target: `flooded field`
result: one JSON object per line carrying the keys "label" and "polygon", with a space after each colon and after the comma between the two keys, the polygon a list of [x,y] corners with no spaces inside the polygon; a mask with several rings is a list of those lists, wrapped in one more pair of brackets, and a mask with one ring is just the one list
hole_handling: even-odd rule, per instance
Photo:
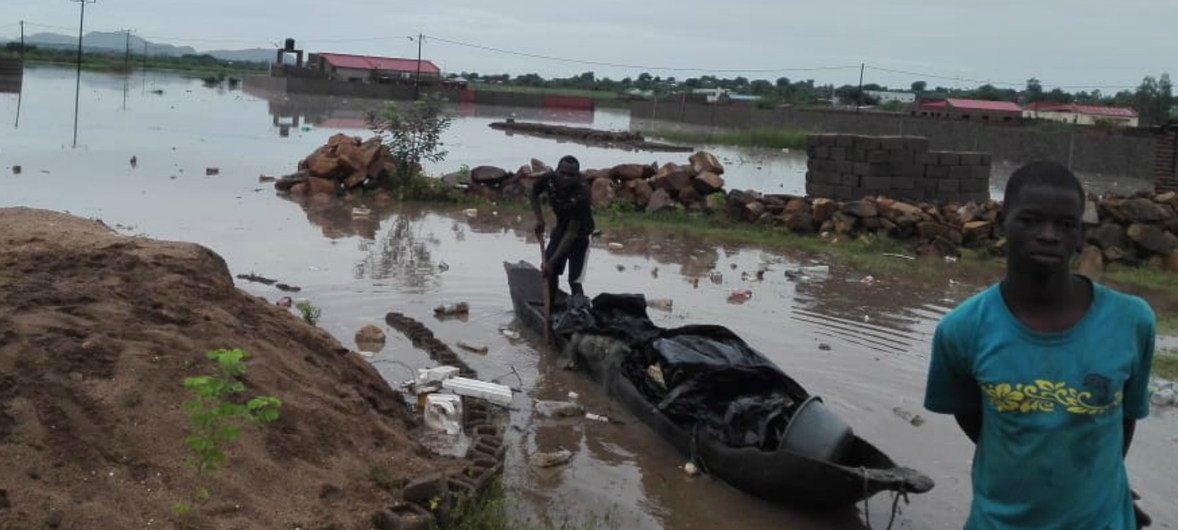
{"label": "flooded field", "polygon": [[[320,325],[349,346],[356,330],[369,323],[385,328],[384,314],[396,310],[426,323],[442,341],[487,344],[489,353],[462,355],[485,379],[518,372],[502,381],[525,391],[514,402],[506,478],[513,509],[526,517],[598,521],[598,527],[682,530],[713,528],[864,528],[862,505],[837,514],[810,514],[761,502],[708,477],[689,478],[681,469],[685,460],[580,375],[564,369],[531,334],[512,342],[499,329],[516,327],[501,263],[533,259],[538,251],[524,220],[511,213],[483,209],[472,219],[460,210],[398,206],[355,217],[351,203],[306,206],[279,198],[256,177],[286,173],[331,133],[362,127],[364,103],[302,97],[296,101],[204,87],[198,80],[149,72],[146,78],[85,74],[78,149],[72,149],[73,72],[37,68],[26,73],[23,94],[0,94],[0,123],[18,125],[0,127],[0,205],[48,208],[100,219],[123,232],[200,243],[221,253],[233,274],[256,273],[303,287],[298,295],[324,309]],[[920,469],[938,482],[930,493],[912,497],[896,521],[899,528],[958,528],[968,512],[971,446],[951,418],[928,415],[921,406],[931,333],[939,317],[993,278],[964,277],[949,264],[935,275],[866,277],[865,272],[808,256],[653,232],[607,231],[593,243],[587,291],[637,292],[674,301],[672,312],[650,311],[657,324],[715,323],[730,327],[813,393],[820,395],[863,437],[875,443],[899,463]],[[455,108],[459,117],[446,137],[449,158],[430,172],[452,171],[461,165],[493,164],[513,168],[535,156],[551,162],[569,152],[581,158],[585,167],[668,160],[668,155],[610,151],[491,131],[485,124],[507,116],[625,129],[629,122],[624,110],[574,115],[519,109]],[[1178,476],[1171,457],[1178,448],[1178,413],[1162,409],[1140,425],[1128,463],[1131,480],[1160,528],[1178,526]],[[761,167],[747,151],[716,149],[717,155],[732,162],[730,186],[800,192],[805,160],[796,154],[777,154]],[[370,359],[393,384],[409,378],[414,368],[430,366],[427,356],[389,329],[389,344]],[[564,399],[573,390],[588,410],[621,420],[623,425],[533,418],[532,399]],[[524,464],[530,454],[561,448],[575,453],[570,466],[537,470]],[[869,518],[874,528],[886,526],[892,497],[882,494],[870,499]],[[436,304],[468,301],[470,317],[443,321],[432,316]],[[272,300],[285,295],[273,288],[242,282],[240,288]],[[742,306],[725,303],[734,289],[750,289],[754,296]]]}

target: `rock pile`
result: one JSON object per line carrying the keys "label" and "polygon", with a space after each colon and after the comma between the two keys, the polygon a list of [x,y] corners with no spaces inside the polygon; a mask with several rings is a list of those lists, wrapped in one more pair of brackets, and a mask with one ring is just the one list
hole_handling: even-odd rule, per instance
{"label": "rock pile", "polygon": [[378,135],[367,140],[342,134],[331,137],[326,145],[319,148],[299,163],[297,173],[283,177],[275,182],[275,189],[295,195],[336,194],[359,188],[372,189],[385,183],[397,174],[397,167]]}
{"label": "rock pile", "polygon": [[[656,164],[621,164],[608,169],[589,169],[582,172],[595,206],[604,207],[620,203],[651,213],[682,208],[701,212],[707,209],[707,196],[724,191],[723,167],[713,154],[701,151],[690,156],[686,164],[666,163],[660,167]],[[534,158],[529,165],[523,165],[515,174],[499,168],[481,166],[470,170],[467,193],[491,200],[526,197],[536,179],[552,169]],[[461,183],[462,174],[450,174],[443,179],[453,184]]]}
{"label": "rock pile", "polygon": [[[991,200],[981,202],[911,203],[883,197],[867,197],[860,200],[843,202],[825,198],[807,198],[785,195],[764,195],[751,191],[732,190],[728,193],[722,212],[732,220],[782,226],[800,234],[827,234],[831,236],[884,235],[897,240],[913,242],[920,253],[937,253],[948,256],[959,254],[961,248],[985,250],[1001,255],[1005,246],[998,221],[1001,204]],[[1131,197],[1108,197],[1088,200],[1084,217],[1087,248],[1081,260],[1093,271],[1100,271],[1106,263],[1117,262],[1129,265],[1149,264],[1178,272],[1178,192],[1143,194]]]}

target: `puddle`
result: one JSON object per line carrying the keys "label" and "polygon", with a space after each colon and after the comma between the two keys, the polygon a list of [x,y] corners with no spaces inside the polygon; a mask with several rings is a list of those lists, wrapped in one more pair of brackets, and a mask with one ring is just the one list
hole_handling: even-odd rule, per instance
{"label": "puddle", "polygon": [[[523,501],[512,507],[525,517],[593,515],[606,527],[681,530],[703,528],[856,528],[862,519],[855,509],[819,516],[768,504],[705,476],[692,478],[681,470],[685,460],[577,373],[563,370],[526,331],[520,341],[507,338],[500,329],[516,329],[501,262],[535,259],[536,249],[526,222],[511,215],[467,217],[462,210],[338,203],[304,205],[275,197],[270,185],[258,184],[258,174],[283,174],[346,121],[344,102],[295,102],[290,109],[251,94],[203,88],[198,80],[159,74],[128,80],[126,105],[122,76],[85,74],[79,150],[71,149],[73,82],[72,71],[37,67],[25,75],[20,128],[0,128],[0,206],[26,206],[64,210],[124,227],[124,232],[201,243],[223,255],[233,275],[254,273],[303,288],[290,296],[272,286],[239,281],[240,288],[274,302],[284,296],[310,300],[323,310],[320,325],[350,347],[357,329],[373,324],[386,332],[386,346],[369,359],[390,382],[400,383],[431,362],[383,320],[386,312],[398,311],[425,323],[485,378],[498,378],[525,391],[513,404],[506,480],[509,494]],[[863,273],[836,264],[823,274],[786,274],[819,263],[806,254],[786,254],[680,235],[638,231],[610,231],[594,242],[587,291],[639,292],[673,301],[672,311],[650,311],[656,324],[716,323],[730,327],[834,409],[860,434],[899,462],[920,469],[938,482],[930,493],[913,497],[896,524],[901,528],[941,528],[961,525],[968,509],[971,447],[951,418],[923,413],[921,405],[932,330],[944,312],[982,287],[980,280],[953,276],[952,268],[918,278],[882,277],[864,284]],[[512,168],[536,156],[554,160],[567,151],[582,157],[586,166],[655,161],[657,155],[616,152],[523,137],[509,137],[485,127],[505,110],[467,109],[448,136],[447,168],[490,163]],[[1129,460],[1130,477],[1158,523],[1178,521],[1178,473],[1165,463],[1178,447],[1178,415],[1162,410],[1140,425]],[[563,399],[575,391],[587,410],[622,421],[626,425],[532,418],[532,399]],[[583,116],[554,115],[535,118],[621,129],[629,126],[623,110]],[[574,452],[569,465],[539,470],[525,464],[531,454],[561,449]],[[469,302],[470,314],[460,319],[436,319],[436,305]],[[891,498],[881,494],[870,501],[873,526],[885,526]],[[0,94],[0,122],[16,120],[16,95]],[[747,289],[754,295],[740,306],[725,303],[730,292]],[[803,178],[791,169],[771,181],[789,188]],[[472,354],[456,347],[460,340],[489,347],[486,354]],[[894,411],[921,413],[925,422],[916,427]],[[6,169],[15,163],[25,167],[20,176]],[[206,176],[205,167],[220,167],[220,174]],[[369,215],[354,215],[356,205],[370,210]],[[782,158],[780,169],[796,163]]]}

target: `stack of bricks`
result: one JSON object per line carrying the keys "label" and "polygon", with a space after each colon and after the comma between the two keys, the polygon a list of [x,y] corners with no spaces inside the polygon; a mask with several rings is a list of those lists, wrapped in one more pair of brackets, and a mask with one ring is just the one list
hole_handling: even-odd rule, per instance
{"label": "stack of bricks", "polygon": [[928,138],[908,136],[868,136],[844,134],[821,134],[807,136],[808,164],[806,191],[809,196],[842,200],[857,200],[867,196],[883,196],[901,200],[935,202],[981,202],[989,199],[990,155],[986,153],[930,151]]}

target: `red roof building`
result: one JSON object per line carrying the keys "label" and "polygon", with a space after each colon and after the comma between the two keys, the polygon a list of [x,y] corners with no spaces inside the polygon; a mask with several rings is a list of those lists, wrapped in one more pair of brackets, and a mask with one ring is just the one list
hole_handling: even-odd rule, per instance
{"label": "red roof building", "polygon": [[1139,123],[1139,115],[1134,109],[1122,107],[1068,103],[1036,102],[1028,105],[1024,112],[1024,117],[1032,119],[1042,119],[1082,125],[1092,125],[1101,124],[1130,127],[1137,127]]}
{"label": "red roof building", "polygon": [[378,83],[411,82],[417,78],[419,68],[422,81],[437,82],[441,77],[441,69],[428,60],[419,61],[412,59],[393,58],[333,53],[310,54],[308,62],[309,67],[325,73],[328,78],[351,82]]}
{"label": "red roof building", "polygon": [[1023,116],[1023,109],[1013,102],[950,98],[942,100],[920,102],[913,112],[914,115],[929,117],[989,121],[1000,121],[1007,122],[1020,120]]}

